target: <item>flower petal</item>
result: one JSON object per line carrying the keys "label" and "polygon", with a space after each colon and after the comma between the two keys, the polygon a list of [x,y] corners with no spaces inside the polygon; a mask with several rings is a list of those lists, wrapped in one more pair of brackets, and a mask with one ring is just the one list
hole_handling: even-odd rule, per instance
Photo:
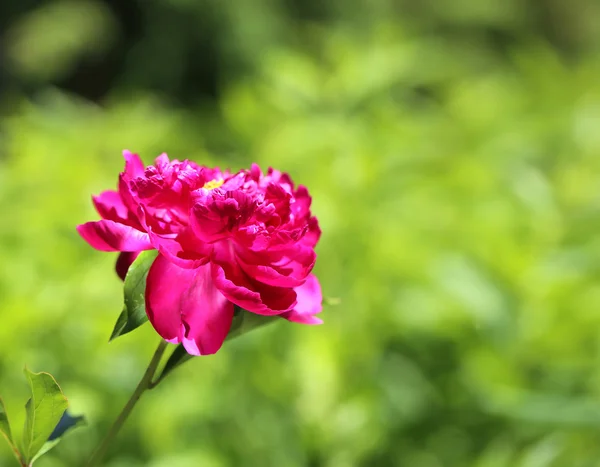
{"label": "flower petal", "polygon": [[180,342],[183,332],[179,302],[181,293],[189,286],[194,274],[192,270],[184,270],[175,266],[159,254],[153,263],[149,270],[146,282],[145,300],[146,304],[146,312],[150,322],[160,336],[172,343]]}
{"label": "flower petal", "polygon": [[251,277],[257,281],[273,286],[284,287],[295,287],[303,284],[313,267],[316,260],[316,254],[313,249],[300,244],[282,251],[274,250],[265,250],[261,252],[257,252],[241,248],[236,249],[236,253],[237,259],[242,269]]}
{"label": "flower petal", "polygon": [[139,155],[128,150],[123,150],[122,154],[126,162],[125,165],[125,173],[131,178],[137,177],[143,175],[145,169],[144,164]]}
{"label": "flower petal", "polygon": [[126,220],[129,212],[127,208],[124,204],[118,192],[113,190],[108,190],[101,193],[100,195],[92,197],[95,207],[102,218],[115,221],[121,221]]}
{"label": "flower petal", "polygon": [[118,192],[124,204],[131,212],[135,213],[137,209],[137,203],[134,198],[130,186],[130,182],[135,179],[144,175],[144,164],[138,155],[124,149],[123,156],[126,159],[124,172],[121,173],[119,177]]}
{"label": "flower petal", "polygon": [[159,255],[151,267],[147,278],[146,303],[148,317],[155,329],[162,337],[171,342],[181,342],[189,354],[196,355],[206,355],[215,353],[219,350],[229,331],[233,317],[234,306],[215,287],[212,281],[209,265],[194,269],[183,269],[172,263],[162,255]]}
{"label": "flower petal", "polygon": [[82,238],[94,248],[101,251],[135,251],[148,250],[153,248],[148,234],[140,231],[132,227],[109,220],[103,220],[95,222],[89,222],[78,226],[77,229]]}
{"label": "flower petal", "polygon": [[291,207],[296,223],[308,225],[308,229],[301,241],[307,246],[314,248],[320,239],[321,233],[317,218],[311,215],[310,207],[312,200],[306,187],[299,185],[294,194],[294,202]]}
{"label": "flower petal", "polygon": [[180,267],[188,269],[195,269],[208,263],[209,259],[210,249],[206,249],[206,251],[202,253],[202,242],[194,246],[194,248],[186,249],[181,243],[186,244],[181,235],[171,239],[157,235],[150,231],[151,240],[157,249],[173,263]]}
{"label": "flower petal", "polygon": [[323,320],[314,316],[322,311],[322,291],[318,280],[316,276],[311,274],[303,285],[295,288],[297,296],[297,304],[294,309],[290,312],[280,315],[287,320],[303,324],[315,325],[316,324],[322,324]]}
{"label": "flower petal", "polygon": [[208,190],[203,188],[194,192],[194,205],[192,209],[190,221],[194,234],[204,242],[211,243],[231,237],[231,230],[238,226],[243,221],[251,218],[256,205],[251,195],[239,190],[233,190],[241,180],[239,175],[228,180],[219,188]]}
{"label": "flower petal", "polygon": [[194,236],[193,232],[189,228],[183,229],[180,233],[164,234],[159,234],[153,231],[152,227],[147,222],[147,213],[143,206],[139,206],[138,215],[143,229],[148,232],[150,240],[155,249],[165,256],[173,263],[182,268],[195,269],[207,263],[211,252],[211,248],[203,242]]}
{"label": "flower petal", "polygon": [[233,255],[229,250],[225,241],[225,245],[217,245],[214,251],[214,256],[211,261],[212,275],[215,285],[228,300],[248,311],[264,315],[276,315],[293,309],[296,304],[296,292],[291,288],[287,288],[271,286],[258,282],[250,278],[237,264]]}
{"label": "flower petal", "polygon": [[112,190],[107,190],[97,196],[93,196],[92,199],[97,211],[103,219],[110,220],[133,227],[139,230],[143,230],[135,213],[130,210],[125,204],[119,192]]}

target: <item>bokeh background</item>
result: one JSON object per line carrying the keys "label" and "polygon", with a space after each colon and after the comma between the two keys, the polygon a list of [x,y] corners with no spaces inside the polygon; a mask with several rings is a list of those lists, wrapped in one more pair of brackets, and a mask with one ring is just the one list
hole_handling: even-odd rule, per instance
{"label": "bokeh background", "polygon": [[[600,3],[594,0],[235,0],[5,0],[0,3],[0,388],[15,426],[20,426],[28,392],[22,367],[54,373],[77,412],[86,414],[90,423],[37,463],[41,467],[81,466],[133,390],[158,340],[149,325],[108,345],[107,341],[122,304],[121,285],[113,270],[115,255],[93,251],[76,234],[75,225],[96,218],[89,196],[115,186],[125,147],[139,153],[147,163],[164,150],[172,157],[239,169],[255,161],[289,171],[297,182],[309,186],[323,231],[316,270],[327,296],[341,299],[341,305],[325,309],[321,328],[278,323],[228,343],[216,356],[194,359],[145,396],[105,461],[108,467],[344,467],[348,466],[455,467],[584,467],[600,465]],[[0,443],[0,466],[14,465],[8,447]]]}

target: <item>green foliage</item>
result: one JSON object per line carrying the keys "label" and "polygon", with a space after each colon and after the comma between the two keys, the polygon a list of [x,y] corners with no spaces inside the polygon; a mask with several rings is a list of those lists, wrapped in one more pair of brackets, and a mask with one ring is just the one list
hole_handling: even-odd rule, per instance
{"label": "green foliage", "polygon": [[25,374],[31,388],[32,396],[26,404],[26,421],[24,430],[22,447],[24,460],[28,466],[50,437],[68,406],[67,400],[53,377],[47,373],[33,373],[25,368]]}
{"label": "green foliage", "polygon": [[[151,326],[144,326],[128,339],[105,342],[122,301],[120,280],[113,273],[115,255],[93,251],[75,234],[74,225],[97,218],[88,196],[116,186],[123,147],[139,152],[147,162],[164,150],[174,157],[236,169],[255,162],[289,171],[296,181],[308,187],[323,230],[316,270],[327,296],[340,297],[342,305],[323,312],[324,326],[311,327],[282,322],[228,342],[216,356],[191,359],[144,399],[106,461],[107,467],[242,466],[591,467],[598,465],[600,417],[600,196],[600,79],[597,2],[506,2],[501,9],[492,2],[339,2],[310,2],[316,10],[299,12],[311,20],[294,19],[282,2],[218,2],[155,2],[144,11],[148,37],[131,50],[124,69],[106,98],[96,105],[47,86],[31,100],[15,93],[0,126],[0,261],[0,379],[9,408],[18,397],[17,369],[26,361],[37,367],[52,367],[68,387],[72,408],[93,418],[95,430],[78,433],[39,461],[39,467],[81,466],[137,383],[157,341]],[[183,54],[209,22],[223,65],[218,97],[210,103],[164,99],[148,89],[175,89],[181,84]],[[534,10],[553,4],[553,14],[535,17]],[[9,463],[10,449],[0,447],[0,464]],[[543,28],[541,18],[554,18]],[[176,19],[162,13],[177,11]]]}
{"label": "green foliage", "polygon": [[35,456],[32,461],[32,463],[52,449],[62,440],[67,433],[69,433],[76,428],[88,425],[84,416],[72,416],[67,409],[63,414],[58,423],[40,450]]}
{"label": "green foliage", "polygon": [[25,372],[32,394],[26,405],[26,415],[22,441],[19,445],[14,441],[3,401],[0,398],[0,432],[9,444],[15,456],[21,465],[28,467],[59,443],[67,432],[86,423],[83,416],[72,417],[67,410],[68,402],[54,378],[49,373],[32,373],[26,367]]}
{"label": "green foliage", "polygon": [[230,340],[270,323],[272,323],[280,320],[280,318],[273,316],[264,316],[248,312],[236,306],[231,328],[227,336],[227,340]]}
{"label": "green foliage", "polygon": [[115,339],[115,338],[132,331],[148,321],[145,309],[145,293],[146,281],[149,270],[157,255],[157,251],[153,250],[140,253],[136,259],[131,265],[126,274],[124,285],[124,306],[123,310],[119,316],[110,339]]}
{"label": "green foliage", "polygon": [[8,418],[4,404],[1,398],[0,400],[0,432],[9,445],[15,456],[20,463],[21,461],[21,455],[18,448],[15,443],[13,439],[11,430]]}

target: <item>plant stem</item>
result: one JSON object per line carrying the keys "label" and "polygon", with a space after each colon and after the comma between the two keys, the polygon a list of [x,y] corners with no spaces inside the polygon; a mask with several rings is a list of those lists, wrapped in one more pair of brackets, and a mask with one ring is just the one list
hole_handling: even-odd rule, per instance
{"label": "plant stem", "polygon": [[157,380],[151,381],[149,382],[148,386],[148,390],[151,390],[158,386],[162,380],[163,380],[165,375],[163,374],[156,379]]}
{"label": "plant stem", "polygon": [[146,390],[150,388],[152,380],[166,348],[168,344],[162,339],[153,356],[151,361],[138,385],[127,403],[111,427],[103,441],[95,450],[87,463],[87,467],[95,467],[101,462],[112,442],[124,424],[142,395]]}

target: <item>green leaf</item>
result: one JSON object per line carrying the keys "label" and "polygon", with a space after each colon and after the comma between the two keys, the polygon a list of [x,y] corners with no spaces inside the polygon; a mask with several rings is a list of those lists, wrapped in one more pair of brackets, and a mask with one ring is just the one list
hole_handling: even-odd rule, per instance
{"label": "green leaf", "polygon": [[226,342],[247,333],[255,329],[276,321],[280,318],[277,316],[266,316],[246,311],[236,306],[235,308],[234,317],[230,330],[226,338]]}
{"label": "green leaf", "polygon": [[143,324],[148,320],[145,308],[145,294],[146,280],[150,266],[151,266],[158,254],[157,250],[142,251],[129,268],[124,283],[124,307],[116,323],[113,331],[110,340],[130,332],[134,330]]}
{"label": "green leaf", "polygon": [[21,455],[13,439],[8,418],[3,401],[0,397],[0,434],[5,438],[7,442],[10,446],[14,454],[17,459],[21,464],[23,463]]}
{"label": "green leaf", "polygon": [[[246,311],[235,305],[234,316],[231,327],[226,339],[228,341],[257,328],[273,322],[279,318],[276,316],[266,316],[260,315]],[[160,375],[159,379],[162,379],[169,373],[179,366],[194,357],[188,353],[182,345],[179,345],[174,351],[168,360]]]}
{"label": "green leaf", "polygon": [[49,451],[59,443],[63,439],[66,434],[71,432],[75,428],[87,425],[85,417],[81,416],[72,416],[67,409],[63,414],[60,420],[49,437],[40,450],[34,457],[31,462],[31,465],[41,456]]}
{"label": "green leaf", "polygon": [[68,406],[67,400],[54,378],[49,373],[32,373],[26,368],[25,373],[31,388],[32,396],[26,404],[26,419],[23,437],[23,456],[27,465],[31,464],[57,426]]}

